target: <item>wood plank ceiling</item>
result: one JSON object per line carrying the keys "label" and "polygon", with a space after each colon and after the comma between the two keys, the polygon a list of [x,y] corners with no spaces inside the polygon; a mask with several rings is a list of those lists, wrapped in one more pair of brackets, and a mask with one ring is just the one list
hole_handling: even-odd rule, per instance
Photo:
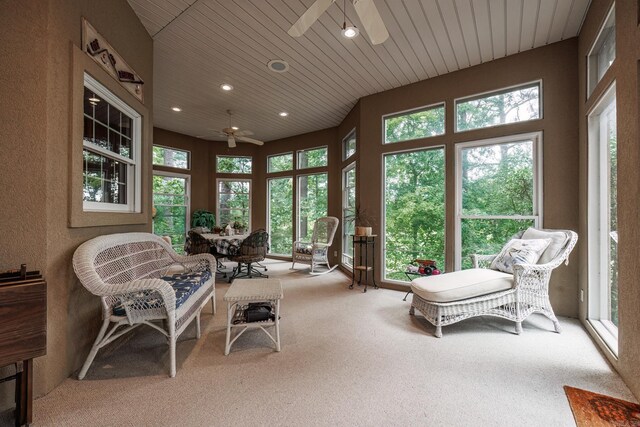
{"label": "wood plank ceiling", "polygon": [[[189,135],[214,139],[212,131],[229,126],[228,108],[234,112],[232,125],[252,130],[256,138],[268,141],[338,125],[360,97],[419,81],[577,36],[590,0],[374,0],[391,35],[385,43],[373,47],[364,33],[351,41],[342,37],[339,31],[343,21],[343,1],[339,0],[300,38],[290,37],[286,31],[315,0],[127,0],[154,40],[154,120],[156,126]],[[287,73],[274,73],[266,66],[271,59],[283,59],[291,65]],[[362,28],[350,0],[346,2],[347,20]],[[224,92],[219,88],[223,82],[233,85],[234,91]],[[174,105],[183,109],[179,114],[170,110]],[[285,119],[277,114],[282,111],[290,112]]]}

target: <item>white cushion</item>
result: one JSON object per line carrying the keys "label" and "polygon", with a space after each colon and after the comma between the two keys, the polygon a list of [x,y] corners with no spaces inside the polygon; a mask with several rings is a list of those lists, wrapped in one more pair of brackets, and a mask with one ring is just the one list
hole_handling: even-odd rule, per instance
{"label": "white cushion", "polygon": [[470,269],[439,275],[423,277],[414,279],[411,284],[411,288],[414,293],[427,301],[440,302],[448,302],[466,299],[487,294],[511,289],[513,285],[513,275],[494,270],[486,269]]}
{"label": "white cushion", "polygon": [[544,264],[550,262],[556,258],[569,241],[570,237],[569,233],[561,231],[553,231],[555,232],[539,230],[531,227],[524,232],[521,238],[524,239],[549,239],[552,241],[543,253],[538,261],[539,264]]}
{"label": "white cushion", "polygon": [[496,258],[492,261],[491,268],[502,271],[506,273],[513,273],[513,265],[522,263],[531,264],[537,263],[542,254],[551,242],[551,239],[512,239],[506,244]]}

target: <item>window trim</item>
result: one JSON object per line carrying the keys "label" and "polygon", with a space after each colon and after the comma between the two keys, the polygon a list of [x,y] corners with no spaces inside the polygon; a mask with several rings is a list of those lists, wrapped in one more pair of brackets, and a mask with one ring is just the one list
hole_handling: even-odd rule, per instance
{"label": "window trim", "polygon": [[[181,178],[185,179],[185,200],[186,210],[185,233],[185,238],[191,226],[191,175],[189,174],[180,173],[168,171],[158,170],[153,169],[153,176],[159,175],[160,176]],[[157,193],[154,193],[152,188],[152,206],[156,206],[153,200],[153,196]],[[152,226],[152,231],[155,235],[153,217],[151,222]],[[181,206],[179,205],[170,205],[173,206]]]}
{"label": "window trim", "polygon": [[[293,189],[295,180],[293,175],[286,175],[282,176],[278,176],[268,177],[266,180],[267,200],[266,223],[270,246],[268,254],[279,257],[291,257],[291,253],[282,254],[271,252],[271,235],[272,237],[271,228],[271,213],[270,209],[271,205],[270,186],[270,181],[274,180],[285,179],[291,179],[292,190]],[[292,201],[291,217],[293,221],[294,213],[293,200]],[[293,239],[293,227],[292,232],[291,238]],[[292,199],[294,195],[292,194]]]}
{"label": "window trim", "polygon": [[[253,156],[249,155],[216,155],[215,174],[220,174],[244,175],[244,176],[253,174]],[[223,172],[218,170],[218,159],[221,158],[243,158],[250,159],[251,161],[251,171],[247,172]]]}
{"label": "window trim", "polygon": [[444,191],[444,204],[445,208],[444,215],[444,240],[445,244],[444,261],[445,266],[448,258],[446,248],[446,243],[448,239],[447,226],[449,221],[447,214],[447,200],[448,196],[447,185],[447,148],[445,144],[436,144],[438,145],[424,146],[422,147],[398,150],[382,153],[381,158],[382,184],[380,189],[381,199],[380,211],[382,215],[381,220],[381,231],[382,237],[380,245],[381,246],[380,257],[378,260],[381,271],[381,280],[385,282],[397,284],[409,287],[411,283],[386,277],[386,265],[385,260],[387,248],[386,241],[386,214],[385,191],[386,174],[385,161],[386,157],[391,155],[439,149],[443,150],[445,172]]}
{"label": "window trim", "polygon": [[[342,169],[341,173],[342,187],[341,207],[342,235],[342,239],[340,263],[343,267],[350,271],[352,270],[353,262],[352,254],[347,254],[345,251],[345,246],[347,242],[348,237],[345,232],[346,228],[345,213],[345,204],[347,195],[345,191],[346,187],[345,182],[346,184],[345,176],[349,171],[353,170],[356,177],[354,189],[356,190],[356,202],[357,200],[357,178],[356,161],[353,161]],[[346,257],[352,259],[352,264],[349,264],[344,261]],[[355,225],[355,218],[354,223]]]}
{"label": "window trim", "polygon": [[191,171],[191,163],[192,155],[191,150],[189,150],[168,146],[160,144],[153,143],[152,148],[158,147],[171,150],[184,152],[188,154],[187,163],[187,168],[181,168],[173,166],[166,165],[153,163],[153,154],[152,157],[152,166],[157,166],[159,167],[175,169],[181,171]]}
{"label": "window trim", "polygon": [[[88,201],[82,200],[82,208],[84,212],[108,212],[141,213],[141,192],[142,188],[141,181],[142,176],[141,172],[142,166],[141,157],[142,135],[142,115],[132,107],[122,100],[109,89],[86,71],[83,74],[83,92],[85,87],[102,97],[105,101],[119,110],[131,119],[131,159],[103,148],[96,144],[85,141],[82,136],[82,147],[99,155],[127,164],[127,204],[122,204]],[[84,121],[84,108],[82,108],[82,116]]]}
{"label": "window trim", "polygon": [[[357,152],[357,138],[356,127],[353,127],[346,135],[342,140],[342,161],[347,161],[353,157]],[[347,151],[346,146],[347,148],[346,142],[353,136],[356,142],[356,148],[355,146],[354,151],[351,155],[347,156]]]}
{"label": "window trim", "polygon": [[[604,31],[610,18],[613,18],[614,27],[617,28],[615,18],[615,10],[616,6],[615,0],[611,5],[604,19],[601,24],[597,34],[586,56],[587,91],[586,97],[589,99],[600,82],[603,81],[607,73],[614,63],[617,58],[617,43],[616,46],[616,55],[613,62],[607,69],[601,78],[594,82],[592,80],[593,76],[592,73],[591,58],[597,46],[602,48],[601,42],[601,38]],[[616,35],[614,30],[614,41]],[[596,79],[597,77],[597,69],[596,71]]]}
{"label": "window trim", "polygon": [[[464,97],[454,98],[453,105],[453,131],[458,134],[485,129],[489,129],[504,126],[533,122],[544,118],[544,113],[543,109],[544,105],[543,95],[544,97],[543,82],[542,78],[528,82],[479,93]],[[538,85],[539,91],[539,117],[534,119],[505,123],[501,123],[483,127],[462,130],[458,130],[457,111],[459,103],[472,101],[511,92],[516,90],[534,86],[534,85]]]}
{"label": "window trim", "polygon": [[[446,121],[446,101],[445,101],[435,103],[395,112],[382,115],[382,127],[381,131],[382,133],[381,140],[383,146],[400,143],[443,136],[447,134]],[[386,120],[389,118],[393,118],[412,114],[413,113],[434,109],[441,106],[445,114],[443,122],[443,134],[431,135],[417,138],[405,139],[400,141],[386,142]]]}
{"label": "window trim", "polygon": [[[461,270],[462,260],[462,248],[461,223],[463,219],[533,219],[535,227],[539,228],[543,223],[543,133],[539,131],[528,133],[511,135],[493,138],[462,142],[455,144],[455,203],[454,226],[454,271]],[[526,141],[533,140],[533,170],[534,174],[533,183],[534,194],[533,199],[533,215],[462,215],[462,208],[462,150],[468,148],[505,144],[505,143]]]}
{"label": "window trim", "polygon": [[295,179],[295,228],[294,241],[301,241],[300,230],[300,191],[300,187],[299,182],[302,177],[316,175],[320,175],[325,174],[327,177],[327,214],[324,216],[328,215],[329,191],[329,171],[328,170],[313,172],[296,174]]}
{"label": "window trim", "polygon": [[[329,164],[329,154],[328,145],[322,145],[320,146],[297,150],[296,149],[295,164],[295,170],[305,170],[309,169],[328,168]],[[319,166],[314,166],[300,167],[299,157],[300,153],[304,152],[315,151],[313,150],[325,149],[326,153],[326,164]]]}
{"label": "window trim", "polygon": [[251,223],[253,210],[252,203],[252,196],[253,186],[251,178],[240,177],[238,178],[216,178],[215,196],[216,210],[216,226],[222,226],[222,223],[220,221],[220,202],[219,195],[220,197],[219,186],[219,182],[248,182],[249,184],[248,201],[249,199],[248,214],[248,222],[246,225],[248,230],[251,230]]}
{"label": "window trim", "polygon": [[[267,174],[285,173],[288,172],[295,170],[295,158],[294,151],[289,151],[285,152],[276,154],[268,155],[267,158],[266,166]],[[269,160],[270,158],[283,156],[290,154],[291,156],[291,162],[292,164],[290,169],[283,170],[279,171],[269,171]]]}
{"label": "window trim", "polygon": [[[587,314],[586,319],[614,357],[618,358],[618,328],[608,319],[603,319],[602,311],[609,312],[608,301],[608,286],[603,286],[602,274],[608,259],[607,245],[601,244],[605,233],[601,229],[601,222],[603,215],[609,216],[608,206],[604,206],[601,202],[603,185],[601,177],[604,160],[603,152],[605,148],[601,142],[602,130],[600,124],[602,114],[606,112],[612,100],[617,103],[616,83],[615,79],[598,99],[587,114],[588,130],[588,175],[587,189],[593,197],[589,197],[587,208],[587,228],[588,232],[587,251],[590,259],[600,259],[600,263],[589,263],[588,272]],[[597,189],[597,195],[593,196],[592,185]],[[593,127],[594,119],[598,123],[597,130]]]}

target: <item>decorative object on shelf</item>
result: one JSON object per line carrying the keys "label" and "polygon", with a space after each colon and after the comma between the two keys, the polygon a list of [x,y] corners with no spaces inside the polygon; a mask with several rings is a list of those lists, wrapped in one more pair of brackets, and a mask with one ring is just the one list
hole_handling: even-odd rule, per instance
{"label": "decorative object on shelf", "polygon": [[108,73],[118,81],[122,86],[139,100],[144,103],[144,95],[143,88],[144,82],[141,78],[124,60],[103,37],[96,30],[84,17],[82,20],[82,38],[83,50]]}
{"label": "decorative object on shelf", "polygon": [[362,208],[358,204],[354,210],[353,214],[345,216],[345,223],[351,222],[351,221],[355,223],[355,236],[371,236],[373,231],[373,227],[372,227],[375,223],[375,217],[368,214],[367,210]]}
{"label": "decorative object on shelf", "polygon": [[[365,272],[365,284],[363,292],[367,291],[369,272],[371,270],[374,289],[378,289],[378,286],[375,281],[375,243],[376,235],[368,235],[362,236],[356,235],[352,235],[353,243],[352,247],[353,249],[352,257],[354,264],[352,271],[352,281],[348,289],[353,289],[355,281],[355,272],[359,271],[358,286],[361,286],[362,280],[362,273]],[[369,256],[369,246],[373,247],[371,248],[372,257]],[[356,265],[356,251],[358,254],[358,261]]]}
{"label": "decorative object on shelf", "polygon": [[210,229],[208,230],[214,229],[215,225],[215,216],[212,212],[202,209],[198,209],[193,212],[191,222],[191,228],[200,227],[204,227]]}
{"label": "decorative object on shelf", "polygon": [[[407,266],[404,273],[410,282],[413,278],[410,276],[424,276],[439,275],[442,273],[440,269],[438,269],[436,265],[436,261],[428,259],[416,259],[412,262],[419,265],[409,264]],[[410,288],[405,295],[402,301],[406,301],[407,296],[413,292]]]}
{"label": "decorative object on shelf", "polygon": [[234,229],[234,234],[238,235],[242,235],[244,232],[246,228],[247,227],[238,220],[235,220],[233,224],[232,225],[233,231]]}

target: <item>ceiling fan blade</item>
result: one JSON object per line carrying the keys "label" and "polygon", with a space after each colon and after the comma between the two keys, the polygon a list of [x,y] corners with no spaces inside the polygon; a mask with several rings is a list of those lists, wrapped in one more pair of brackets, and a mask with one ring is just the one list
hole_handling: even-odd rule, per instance
{"label": "ceiling fan blade", "polygon": [[238,136],[237,139],[239,141],[246,142],[254,144],[261,146],[265,143],[262,141],[251,138],[244,137],[240,136]]}
{"label": "ceiling fan blade", "polygon": [[293,37],[301,37],[308,29],[327,9],[336,0],[316,0],[293,25],[287,33]]}
{"label": "ceiling fan blade", "polygon": [[229,135],[228,138],[228,147],[231,148],[235,148],[236,146],[236,141],[233,135]]}
{"label": "ceiling fan blade", "polygon": [[236,137],[237,136],[250,136],[254,134],[252,131],[248,130],[241,130],[243,131],[238,131],[234,133]]}
{"label": "ceiling fan blade", "polygon": [[354,0],[353,4],[357,14],[363,26],[371,41],[374,45],[382,43],[390,36],[383,21],[377,9],[373,0]]}

